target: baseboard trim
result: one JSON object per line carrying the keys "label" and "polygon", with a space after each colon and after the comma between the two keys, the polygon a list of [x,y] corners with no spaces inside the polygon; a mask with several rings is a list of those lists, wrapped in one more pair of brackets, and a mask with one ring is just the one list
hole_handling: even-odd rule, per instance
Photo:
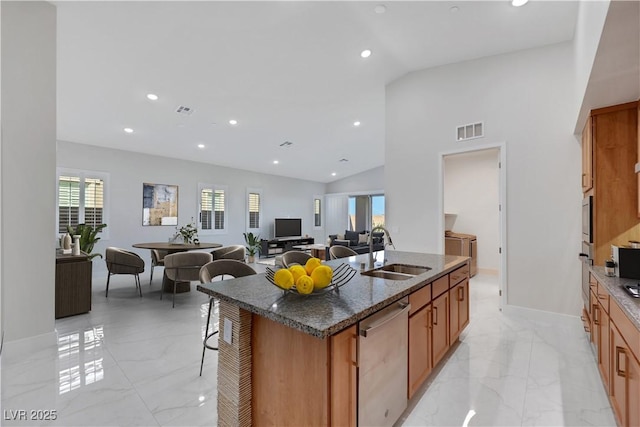
{"label": "baseboard trim", "polygon": [[19,357],[24,354],[28,354],[53,346],[57,345],[57,333],[54,331],[30,337],[3,342],[3,357],[9,359],[13,357]]}

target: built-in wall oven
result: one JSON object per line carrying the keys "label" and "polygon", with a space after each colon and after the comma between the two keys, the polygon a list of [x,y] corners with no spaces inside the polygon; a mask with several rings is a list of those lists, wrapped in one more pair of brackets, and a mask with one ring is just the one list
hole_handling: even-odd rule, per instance
{"label": "built-in wall oven", "polygon": [[579,255],[582,262],[582,294],[584,305],[588,313],[588,308],[590,307],[589,272],[589,266],[593,265],[593,196],[589,196],[583,199],[582,206],[582,250]]}

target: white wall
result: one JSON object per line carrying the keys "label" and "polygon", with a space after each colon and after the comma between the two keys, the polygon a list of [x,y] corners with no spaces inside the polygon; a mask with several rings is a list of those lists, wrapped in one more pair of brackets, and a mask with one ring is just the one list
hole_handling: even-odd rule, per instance
{"label": "white wall", "polygon": [[357,193],[373,191],[378,191],[384,188],[384,166],[380,166],[348,177],[331,182],[327,184],[327,193]]}
{"label": "white wall", "polygon": [[[507,304],[576,315],[580,313],[580,267],[577,257],[580,247],[580,149],[572,134],[576,113],[574,82],[573,44],[567,43],[501,55],[414,72],[387,86],[385,172],[386,220],[398,249],[436,252],[441,245],[438,203],[440,195],[438,171],[439,153],[459,148],[506,141],[507,151],[506,177],[507,253]],[[464,143],[454,142],[456,125],[484,121],[486,137]]]}
{"label": "white wall", "polygon": [[573,41],[574,68],[575,108],[575,133],[581,133],[590,110],[593,106],[583,103],[603,30],[610,5],[610,0],[595,0],[593,1],[580,1],[578,7],[578,16],[576,22],[576,28]]}
{"label": "white wall", "polygon": [[[58,167],[108,172],[110,176],[108,193],[110,198],[109,240],[98,242],[94,251],[104,252],[106,246],[115,246],[136,251],[149,263],[149,251],[130,248],[132,244],[142,242],[165,241],[175,232],[175,226],[142,226],[142,187],[144,182],[179,185],[178,221],[180,226],[190,222],[192,217],[197,220],[197,187],[199,182],[227,185],[228,221],[229,233],[220,235],[199,235],[201,242],[218,242],[224,244],[245,244],[242,234],[246,229],[246,191],[248,187],[262,189],[262,217],[260,234],[262,238],[273,238],[273,218],[278,217],[301,217],[303,221],[303,233],[315,238],[318,243],[325,242],[324,229],[314,229],[313,214],[313,195],[325,194],[325,184],[270,175],[206,164],[99,147],[62,141],[58,141],[57,156]],[[104,263],[96,257],[93,270],[106,270]],[[101,282],[93,286],[103,286]]]}
{"label": "white wall", "polygon": [[1,254],[3,295],[2,299],[6,342],[52,333],[54,329],[55,255],[51,237],[55,234],[55,160],[56,116],[56,8],[48,2],[2,2],[1,44],[2,68],[1,74],[2,144],[2,244]]}
{"label": "white wall", "polygon": [[498,167],[499,153],[498,149],[491,149],[444,156],[444,212],[457,214],[456,221],[452,230],[456,232],[476,235],[478,244],[477,259],[479,269],[499,270],[499,218],[498,214],[499,196],[499,171]]}

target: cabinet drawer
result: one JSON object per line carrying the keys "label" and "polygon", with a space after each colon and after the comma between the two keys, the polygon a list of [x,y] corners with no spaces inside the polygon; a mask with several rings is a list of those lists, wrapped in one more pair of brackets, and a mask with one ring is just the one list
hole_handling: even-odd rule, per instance
{"label": "cabinet drawer", "polygon": [[620,332],[624,340],[637,359],[640,359],[640,331],[635,327],[631,321],[614,300],[610,303],[610,318]]}
{"label": "cabinet drawer", "polygon": [[609,313],[609,294],[605,287],[599,283],[597,283],[596,291],[596,295],[600,304],[601,304],[606,312]]}
{"label": "cabinet drawer", "polygon": [[449,285],[451,288],[469,276],[469,265],[468,263],[461,267],[460,267],[449,274]]}
{"label": "cabinet drawer", "polygon": [[448,291],[449,287],[449,277],[448,275],[440,278],[432,282],[432,298],[434,299],[436,298],[443,293]]}
{"label": "cabinet drawer", "polygon": [[594,293],[597,285],[597,280],[590,272],[589,274],[589,280],[590,288],[594,289]]}
{"label": "cabinet drawer", "polygon": [[409,313],[410,316],[428,304],[431,300],[431,282],[425,286],[409,295],[410,310]]}

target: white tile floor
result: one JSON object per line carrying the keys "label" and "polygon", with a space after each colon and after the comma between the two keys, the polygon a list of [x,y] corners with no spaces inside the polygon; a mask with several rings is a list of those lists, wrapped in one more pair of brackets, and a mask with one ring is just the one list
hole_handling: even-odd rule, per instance
{"label": "white tile floor", "polygon": [[[207,351],[203,376],[198,375],[208,299],[197,291],[177,296],[176,309],[171,309],[170,298],[159,300],[159,278],[150,289],[143,277],[143,298],[139,298],[130,276],[113,276],[108,300],[104,296],[104,277],[94,277],[93,309],[90,313],[56,321],[57,344],[40,351],[22,354],[6,345],[1,367],[2,393],[2,425],[125,426],[210,426],[216,424],[216,352]],[[462,425],[472,409],[475,413],[467,425],[599,425],[614,426],[615,422],[579,319],[524,310],[506,313],[498,312],[496,279],[490,276],[476,276],[471,283],[471,323],[445,364],[431,377],[423,395],[413,402],[403,421],[405,426]],[[11,420],[19,411],[42,410],[57,410],[57,421]]]}

